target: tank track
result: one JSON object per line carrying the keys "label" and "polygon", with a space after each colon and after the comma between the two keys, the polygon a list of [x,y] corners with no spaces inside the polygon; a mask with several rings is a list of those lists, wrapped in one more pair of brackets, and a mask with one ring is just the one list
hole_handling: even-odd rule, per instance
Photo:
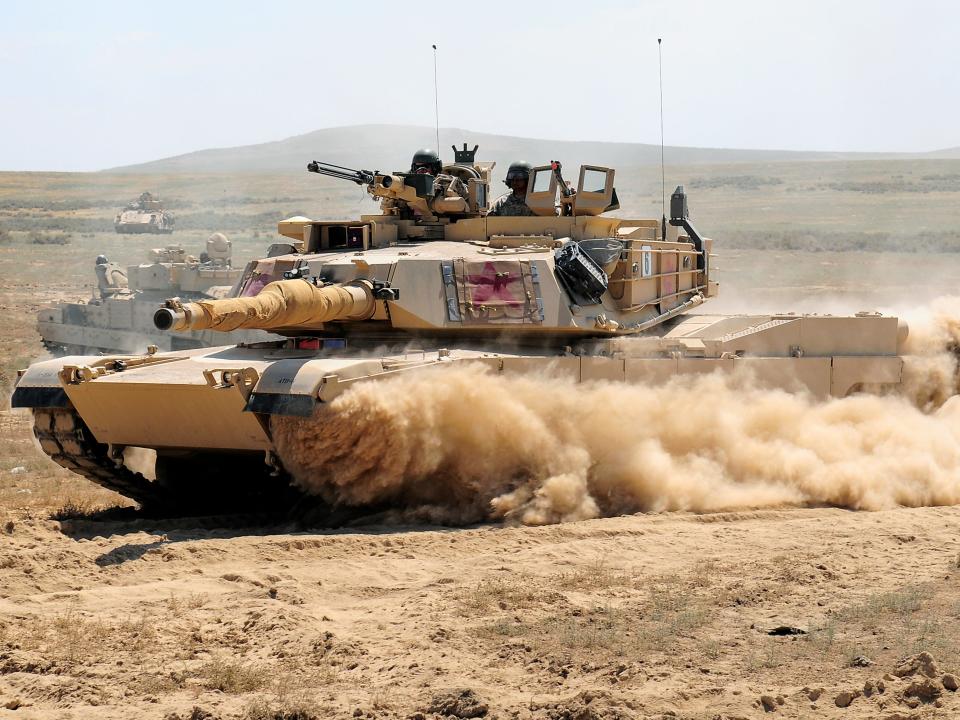
{"label": "tank track", "polygon": [[161,510],[169,507],[171,499],[162,487],[122,465],[118,466],[109,456],[107,444],[98,443],[82,419],[73,408],[33,408],[34,432],[44,451],[59,465],[103,487],[126,497],[151,510]]}
{"label": "tank track", "polygon": [[[64,408],[33,408],[34,432],[43,450],[54,462],[104,488],[115,492],[138,503],[142,509],[129,518],[120,519],[120,523],[135,521],[171,521],[175,527],[232,527],[289,524],[300,526],[337,527],[352,519],[352,513],[335,512],[319,499],[304,496],[281,478],[254,485],[245,494],[242,490],[230,499],[231,512],[215,512],[226,504],[220,487],[208,495],[203,487],[170,485],[150,480],[122,465],[118,466],[110,456],[108,444],[98,443],[80,415],[72,407]],[[63,518],[81,532],[85,521],[96,523],[97,517],[84,518]],[[117,520],[109,515],[124,510],[112,509],[103,517],[104,521]]]}

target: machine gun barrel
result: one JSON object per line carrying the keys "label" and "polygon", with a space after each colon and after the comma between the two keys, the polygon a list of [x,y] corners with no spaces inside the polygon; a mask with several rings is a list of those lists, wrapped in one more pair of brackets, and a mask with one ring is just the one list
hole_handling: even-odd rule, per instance
{"label": "machine gun barrel", "polygon": [[359,185],[366,184],[368,185],[373,183],[377,172],[373,172],[365,170],[358,170],[342,166],[316,161],[315,160],[307,164],[308,171],[323,175],[352,181]]}
{"label": "machine gun barrel", "polygon": [[562,165],[560,161],[550,161],[551,169],[556,177],[559,189],[561,194],[564,198],[568,198],[574,196],[574,191],[569,188],[562,175]]}
{"label": "machine gun barrel", "polygon": [[240,329],[260,329],[277,331],[283,334],[296,335],[328,322],[338,320],[356,321],[370,319],[376,307],[373,283],[366,280],[320,287],[302,279],[276,281],[268,284],[255,296],[183,303],[177,298],[169,299],[154,315],[154,324],[158,329],[181,331],[210,329],[224,332]]}

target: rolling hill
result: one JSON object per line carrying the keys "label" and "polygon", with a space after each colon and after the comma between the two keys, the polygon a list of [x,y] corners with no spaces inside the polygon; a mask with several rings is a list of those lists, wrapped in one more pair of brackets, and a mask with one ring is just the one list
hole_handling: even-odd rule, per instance
{"label": "rolling hill", "polygon": [[[412,154],[417,148],[436,145],[434,128],[393,125],[362,125],[323,129],[277,141],[237,147],[207,149],[135,165],[112,168],[111,172],[149,173],[302,172],[307,162],[314,159],[365,169],[398,170],[407,167]],[[584,163],[621,167],[655,165],[660,162],[660,146],[652,144],[581,141],[560,141],[496,135],[454,128],[441,128],[440,133],[442,158],[452,160],[451,144],[479,144],[478,160],[493,160],[502,166],[516,159],[525,159],[536,164],[558,159],[571,167]],[[923,154],[818,152],[681,147],[668,146],[665,151],[667,164],[674,165],[840,160],[947,158],[960,157],[960,147]]]}

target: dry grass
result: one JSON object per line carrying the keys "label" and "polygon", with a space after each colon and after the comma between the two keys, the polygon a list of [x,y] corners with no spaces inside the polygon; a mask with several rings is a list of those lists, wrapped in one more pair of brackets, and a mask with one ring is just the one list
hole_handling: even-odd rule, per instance
{"label": "dry grass", "polygon": [[124,498],[112,503],[97,497],[78,496],[80,497],[68,497],[64,504],[50,512],[49,519],[60,521],[87,519],[112,508],[130,505]]}
{"label": "dry grass", "polygon": [[109,659],[119,654],[136,657],[151,648],[158,638],[156,619],[144,613],[133,617],[107,620],[91,617],[76,609],[70,609],[51,618],[32,617],[20,625],[17,632],[8,629],[6,642],[15,642],[23,649],[33,651],[48,659],[68,666],[94,663]]}
{"label": "dry grass", "polygon": [[486,579],[460,592],[459,600],[465,609],[483,613],[496,609],[505,610],[509,609],[516,610],[533,607],[559,598],[556,593],[551,593],[540,588],[538,584],[528,578],[498,579]]}
{"label": "dry grass", "polygon": [[773,577],[778,583],[791,585],[806,584],[814,577],[813,568],[815,558],[808,555],[800,555],[795,553],[777,555],[771,558],[772,573]]}
{"label": "dry grass", "polygon": [[951,629],[958,614],[953,606],[956,591],[949,580],[943,584],[909,585],[889,592],[875,593],[832,614],[825,620],[812,626],[803,637],[770,637],[760,633],[755,636],[747,656],[747,670],[758,673],[788,665],[802,667],[825,662],[837,668],[849,667],[864,656],[878,665],[892,664],[899,658],[926,650],[952,669],[960,660],[960,645]]}
{"label": "dry grass", "polygon": [[259,697],[246,707],[243,714],[243,720],[317,720],[321,717],[319,708],[315,702],[311,700],[282,702],[272,702]]}
{"label": "dry grass", "polygon": [[555,616],[548,617],[532,629],[532,634],[538,646],[545,652],[584,652],[595,653],[601,651],[624,656],[636,642],[635,632],[631,629],[637,619],[636,615],[628,610],[604,606],[579,615]]}
{"label": "dry grass", "polygon": [[890,615],[897,615],[902,622],[908,620],[910,616],[918,612],[922,607],[925,599],[931,594],[932,590],[930,586],[911,585],[895,591],[871,594],[861,603],[853,605],[843,610],[838,616],[838,620],[846,622],[856,622],[865,629],[869,629],[888,624]]}
{"label": "dry grass", "polygon": [[[627,570],[615,569],[601,561],[582,568],[534,581],[529,578],[519,584],[527,606],[504,603],[498,607],[506,613],[497,613],[492,598],[501,596],[483,594],[484,602],[473,605],[474,609],[500,615],[495,619],[473,629],[478,638],[494,641],[510,638],[521,638],[544,656],[587,653],[597,657],[639,658],[653,650],[669,651],[670,647],[691,638],[696,632],[710,623],[719,605],[725,602],[725,595],[711,590],[717,570],[715,563],[696,562],[688,575],[677,575],[644,581],[639,574]],[[532,608],[551,594],[560,596],[541,606],[547,613],[516,613],[515,609]],[[708,651],[719,655],[719,646],[711,645]],[[503,590],[498,586],[485,586],[488,591]],[[611,591],[617,591],[616,603],[611,601]]]}
{"label": "dry grass", "polygon": [[168,612],[173,618],[178,618],[193,611],[201,609],[209,603],[210,599],[208,595],[204,593],[192,593],[185,595],[176,595],[171,591],[170,595],[166,598],[165,603]]}
{"label": "dry grass", "polygon": [[577,590],[599,592],[616,588],[627,588],[636,586],[638,577],[632,573],[612,566],[606,557],[601,558],[585,566],[570,571],[557,574],[550,579],[551,585],[560,590]]}
{"label": "dry grass", "polygon": [[205,688],[231,694],[241,694],[253,692],[264,688],[268,683],[269,674],[264,668],[239,662],[221,657],[216,657],[202,666],[195,674]]}
{"label": "dry grass", "polygon": [[336,675],[329,666],[305,670],[300,663],[285,663],[274,671],[275,680],[267,689],[245,707],[243,716],[244,720],[312,720],[325,716],[316,699],[316,692],[328,688],[336,681]]}
{"label": "dry grass", "polygon": [[137,678],[133,685],[136,692],[141,695],[147,695],[154,696],[172,693],[184,688],[186,683],[187,673],[180,671],[171,671],[164,674],[157,674],[147,673]]}

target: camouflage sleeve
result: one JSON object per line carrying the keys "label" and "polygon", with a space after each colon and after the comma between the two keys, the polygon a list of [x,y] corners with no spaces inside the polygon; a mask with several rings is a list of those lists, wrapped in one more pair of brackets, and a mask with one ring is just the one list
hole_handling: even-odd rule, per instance
{"label": "camouflage sleeve", "polygon": [[510,195],[509,193],[503,195],[494,202],[491,208],[487,214],[487,216],[500,216],[503,207],[506,203]]}
{"label": "camouflage sleeve", "polygon": [[511,193],[501,197],[495,203],[488,216],[492,215],[504,217],[529,216],[534,216],[533,212],[522,198],[515,196]]}
{"label": "camouflage sleeve", "polygon": [[525,201],[521,201],[516,203],[516,216],[534,216],[535,214]]}

